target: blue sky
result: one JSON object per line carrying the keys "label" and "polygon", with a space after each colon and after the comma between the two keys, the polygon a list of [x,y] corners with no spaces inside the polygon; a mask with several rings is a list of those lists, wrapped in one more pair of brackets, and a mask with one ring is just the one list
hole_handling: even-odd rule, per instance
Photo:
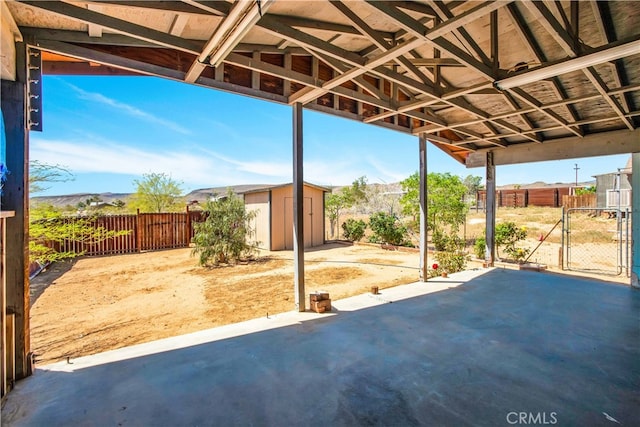
{"label": "blue sky", "polygon": [[[284,183],[292,180],[292,107],[152,77],[110,77],[46,76],[43,81],[43,132],[32,132],[30,136],[30,159],[68,167],[76,177],[73,181],[53,184],[42,196],[77,193],[134,192],[134,180],[149,172],[164,173],[181,182],[185,192],[200,188],[253,183]],[[304,148],[305,180],[322,185],[344,185],[363,175],[372,183],[389,183],[404,179],[418,169],[418,137],[328,115],[304,110]],[[497,167],[497,185],[538,181],[555,182],[573,182],[575,178],[574,163],[579,164],[579,181],[588,180],[595,174],[611,172],[625,165],[628,155]],[[463,177],[469,174],[484,176],[484,168],[468,169],[429,144],[428,154],[428,172],[449,172]]]}

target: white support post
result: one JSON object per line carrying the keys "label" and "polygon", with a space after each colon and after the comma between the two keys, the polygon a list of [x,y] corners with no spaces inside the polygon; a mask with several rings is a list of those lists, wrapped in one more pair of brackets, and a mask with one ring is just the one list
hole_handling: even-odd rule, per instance
{"label": "white support post", "polygon": [[632,153],[632,180],[631,184],[632,188],[632,254],[631,277],[631,285],[633,288],[640,289],[640,152]]}
{"label": "white support post", "polygon": [[303,227],[304,223],[304,201],[303,190],[304,186],[303,175],[303,107],[301,103],[295,103],[293,106],[293,216],[294,222],[293,226],[294,274],[294,282],[295,304],[298,311],[302,312],[306,311],[305,304],[304,261],[304,231]]}
{"label": "white support post", "polygon": [[496,208],[496,192],[495,169],[493,154],[494,153],[490,151],[486,153],[486,234],[485,260],[487,265],[491,267],[494,265],[495,257],[495,230]]}
{"label": "white support post", "polygon": [[420,179],[419,188],[420,210],[420,242],[419,246],[420,250],[420,282],[426,282],[428,278],[428,249],[427,245],[428,241],[427,212],[428,212],[427,201],[428,194],[427,183],[427,160],[426,139],[423,133],[419,137],[419,173]]}

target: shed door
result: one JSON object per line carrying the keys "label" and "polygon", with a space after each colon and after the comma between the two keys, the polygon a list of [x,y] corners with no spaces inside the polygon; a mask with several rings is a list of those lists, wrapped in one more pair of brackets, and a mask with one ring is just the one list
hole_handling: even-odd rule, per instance
{"label": "shed door", "polygon": [[[293,198],[287,196],[284,200],[285,204],[284,213],[285,250],[293,250]],[[304,232],[303,230],[304,238],[304,247],[307,248],[313,246],[313,239],[312,216],[313,212],[312,207],[312,199],[308,197],[304,197],[304,207],[303,211],[304,215]]]}

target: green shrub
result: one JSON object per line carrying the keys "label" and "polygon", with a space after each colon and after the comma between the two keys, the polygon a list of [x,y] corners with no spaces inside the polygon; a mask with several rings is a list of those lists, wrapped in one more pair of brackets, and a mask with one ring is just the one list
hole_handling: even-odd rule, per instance
{"label": "green shrub", "polygon": [[453,252],[458,251],[464,248],[464,240],[455,234],[448,234],[441,231],[437,230],[432,233],[432,241],[435,247],[436,251],[444,251]]}
{"label": "green shrub", "polygon": [[479,259],[485,259],[486,253],[486,240],[485,236],[481,236],[476,239],[474,245],[474,252],[475,256]]}
{"label": "green shrub", "polygon": [[517,227],[514,222],[505,222],[496,225],[495,230],[495,242],[497,247],[504,246],[504,252],[517,261],[523,261],[529,253],[529,249],[516,247],[516,243],[527,238],[527,233],[525,227]]}
{"label": "green shrub", "polygon": [[248,239],[254,234],[249,223],[255,216],[255,212],[246,212],[243,201],[229,191],[226,198],[207,202],[205,209],[207,216],[204,222],[194,224],[195,234],[193,240],[195,244],[192,254],[199,254],[199,263],[203,266],[216,266],[221,263],[234,263],[241,259],[253,255],[257,248],[257,243],[249,243]]}
{"label": "green shrub", "polygon": [[466,264],[468,256],[464,252],[458,251],[454,252],[442,251],[436,251],[434,254],[435,258],[438,262],[438,267],[436,271],[439,272],[456,273],[454,272],[462,271],[466,268]]}
{"label": "green shrub", "polygon": [[361,240],[364,235],[367,224],[362,220],[356,220],[352,218],[348,218],[342,225],[343,232],[346,239],[353,242]]}
{"label": "green shrub", "polygon": [[384,212],[376,212],[370,216],[369,225],[373,233],[370,241],[377,243],[386,243],[394,245],[402,245],[406,244],[407,228],[400,223],[395,215],[388,214]]}

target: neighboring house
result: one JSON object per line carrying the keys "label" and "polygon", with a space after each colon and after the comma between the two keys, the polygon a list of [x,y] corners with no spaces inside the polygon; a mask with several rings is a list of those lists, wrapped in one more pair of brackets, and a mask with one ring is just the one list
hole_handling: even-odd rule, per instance
{"label": "neighboring house", "polygon": [[619,207],[623,209],[627,208],[631,208],[631,177],[632,169],[631,155],[625,167],[618,169],[618,171],[605,174],[595,175],[596,181],[596,187],[597,207],[615,209]]}
{"label": "neighboring house", "polygon": [[[256,211],[256,216],[252,223],[255,233],[253,239],[261,249],[274,250],[293,250],[293,183],[276,185],[239,185],[195,190],[186,196],[191,205],[198,204],[202,206],[209,200],[216,200],[226,197],[228,189],[243,199],[247,211]],[[325,219],[324,196],[330,189],[308,183],[304,183],[304,247],[308,248],[324,244],[325,228]]]}
{"label": "neighboring house", "polygon": [[[237,192],[244,196],[245,207],[249,211],[256,211],[257,215],[254,220],[255,240],[260,248],[271,250],[288,250],[293,249],[293,185],[289,183],[280,185],[266,186]],[[304,247],[308,248],[324,244],[325,228],[324,195],[330,189],[310,184],[305,182],[303,191],[304,201]]]}

